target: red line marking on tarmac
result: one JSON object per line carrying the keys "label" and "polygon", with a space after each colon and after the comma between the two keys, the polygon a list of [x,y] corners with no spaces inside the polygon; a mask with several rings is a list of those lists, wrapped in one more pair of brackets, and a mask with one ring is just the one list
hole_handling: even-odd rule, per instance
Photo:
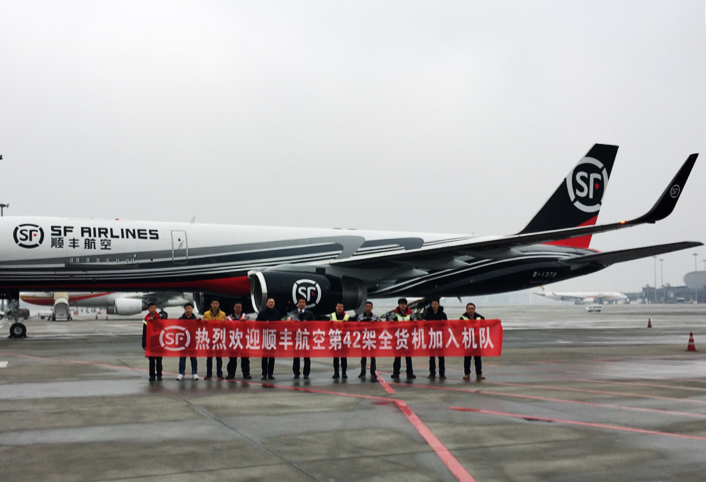
{"label": "red line marking on tarmac", "polygon": [[706,404],[706,400],[690,399],[684,399],[647,395],[619,392],[592,390],[556,387],[539,385],[533,385],[505,382],[490,382],[484,381],[482,384],[506,386],[513,386],[527,388],[575,392],[599,394],[618,396],[653,399],[658,400],[667,400],[671,401],[691,403]]}
{"label": "red line marking on tarmac", "polygon": [[687,412],[675,411],[618,405],[613,405],[594,402],[579,401],[546,397],[505,393],[480,390],[474,390],[457,388],[426,385],[409,385],[398,383],[394,383],[397,385],[418,388],[453,391],[483,395],[534,400],[583,405],[617,409],[658,413],[662,414],[684,416],[700,418],[706,418],[706,414]]}
{"label": "red line marking on tarmac", "polygon": [[442,461],[457,479],[461,482],[476,482],[475,480],[431,431],[419,418],[403,400],[395,400],[397,405],[410,422]]}
{"label": "red line marking on tarmac", "polygon": [[394,394],[396,393],[389,383],[385,380],[380,372],[376,370],[376,372],[377,378],[380,384],[385,390],[388,394]]}
{"label": "red line marking on tarmac", "polygon": [[476,412],[485,414],[532,420],[551,422],[605,429],[645,434],[665,436],[688,439],[706,441],[706,437],[670,433],[666,432],[624,427],[612,425],[576,421],[559,419],[553,419],[527,415],[515,414],[504,412],[490,411],[486,410],[451,406],[450,409],[460,411]]}
{"label": "red line marking on tarmac", "polygon": [[577,379],[574,381],[584,382],[606,384],[626,385],[637,386],[651,387],[658,388],[677,389],[681,390],[702,391],[706,391],[706,388],[694,387],[688,387],[672,385],[653,384],[637,382],[628,382],[622,381],[602,380]]}

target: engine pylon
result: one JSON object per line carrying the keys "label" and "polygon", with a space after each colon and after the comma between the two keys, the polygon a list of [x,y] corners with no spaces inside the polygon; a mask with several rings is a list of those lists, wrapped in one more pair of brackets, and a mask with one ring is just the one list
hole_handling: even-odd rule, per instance
{"label": "engine pylon", "polygon": [[693,336],[693,332],[690,332],[690,334],[688,344],[686,351],[692,352],[696,352],[695,344]]}

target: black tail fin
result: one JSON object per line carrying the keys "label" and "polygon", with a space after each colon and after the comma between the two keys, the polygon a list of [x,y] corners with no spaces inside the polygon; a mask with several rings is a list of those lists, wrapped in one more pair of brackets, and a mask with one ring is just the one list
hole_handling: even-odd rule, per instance
{"label": "black tail fin", "polygon": [[[602,203],[617,152],[619,146],[595,144],[570,172],[554,193],[526,227],[519,234],[523,234],[584,226],[595,225]],[[588,248],[591,239],[591,235],[582,237],[553,242],[548,244]]]}

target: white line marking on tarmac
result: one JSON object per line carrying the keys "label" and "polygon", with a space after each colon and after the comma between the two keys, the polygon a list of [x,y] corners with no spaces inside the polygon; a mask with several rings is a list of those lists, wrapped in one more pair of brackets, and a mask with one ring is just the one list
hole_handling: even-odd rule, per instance
{"label": "white line marking on tarmac", "polygon": [[0,368],[6,368],[8,365],[8,361],[0,361]]}

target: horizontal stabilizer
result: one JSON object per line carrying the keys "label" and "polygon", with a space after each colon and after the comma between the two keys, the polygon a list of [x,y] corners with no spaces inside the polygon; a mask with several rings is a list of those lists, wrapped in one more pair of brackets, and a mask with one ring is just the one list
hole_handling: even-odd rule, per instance
{"label": "horizontal stabilizer", "polygon": [[678,242],[659,245],[600,253],[563,260],[560,262],[569,266],[574,266],[592,263],[596,263],[607,266],[617,263],[655,256],[667,253],[695,247],[702,246],[702,242]]}

